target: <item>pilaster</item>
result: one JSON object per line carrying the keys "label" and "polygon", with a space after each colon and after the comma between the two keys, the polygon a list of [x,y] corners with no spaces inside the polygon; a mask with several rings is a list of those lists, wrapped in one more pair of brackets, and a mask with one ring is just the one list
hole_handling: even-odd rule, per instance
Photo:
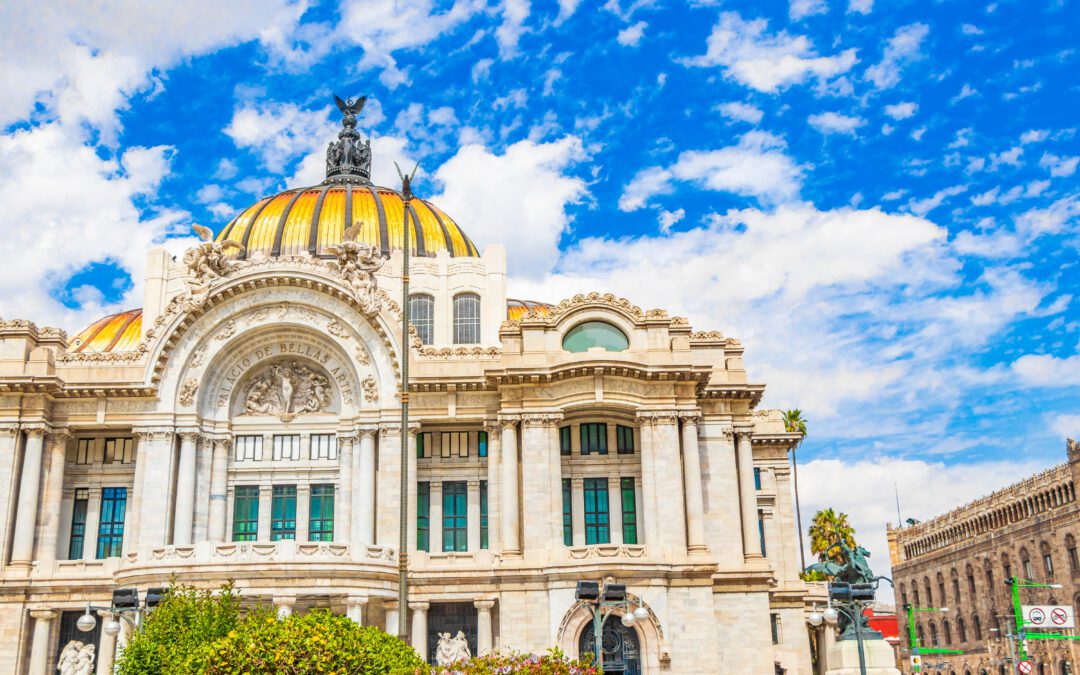
{"label": "pilaster", "polygon": [[[529,544],[525,552],[530,558],[561,545],[561,461],[557,439],[557,426],[564,416],[556,411],[526,413],[522,415],[522,425],[521,462],[523,467],[528,467],[528,480],[522,483],[522,502],[529,507],[523,511],[523,540]],[[557,521],[559,528],[554,529]]]}
{"label": "pilaster", "polygon": [[40,563],[50,563],[58,558],[58,541],[60,530],[67,442],[72,437],[68,429],[53,429],[47,435],[48,470],[46,474],[38,536],[38,548],[36,558]]}

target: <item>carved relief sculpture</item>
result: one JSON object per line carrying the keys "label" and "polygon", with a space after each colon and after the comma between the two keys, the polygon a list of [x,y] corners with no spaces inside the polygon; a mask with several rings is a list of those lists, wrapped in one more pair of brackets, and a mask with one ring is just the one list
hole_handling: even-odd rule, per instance
{"label": "carved relief sculpture", "polygon": [[471,658],[471,652],[466,638],[463,632],[459,630],[453,638],[449,632],[439,633],[439,641],[436,650],[436,665],[441,666],[449,666],[457,662],[467,660]]}
{"label": "carved relief sculpture", "polygon": [[179,392],[179,401],[182,406],[190,406],[193,404],[195,395],[197,391],[199,383],[198,379],[193,377],[187,379],[182,385]]}
{"label": "carved relief sculpture", "polygon": [[76,640],[71,640],[63,649],[58,660],[56,669],[63,675],[93,675],[95,660],[95,644],[85,644]]}
{"label": "carved relief sculpture", "polygon": [[244,247],[233,241],[215,242],[213,232],[208,227],[193,225],[194,230],[201,240],[199,244],[187,250],[184,255],[184,262],[191,276],[187,281],[188,288],[187,303],[189,307],[197,307],[205,301],[214,282],[228,273],[228,262],[225,256],[227,251],[235,249],[244,252]]}
{"label": "carved relief sculpture", "polygon": [[378,249],[368,244],[355,241],[361,232],[361,224],[355,224],[343,233],[343,242],[326,249],[336,256],[336,260],[329,263],[352,292],[363,313],[370,316],[377,313],[381,307],[381,301],[378,290],[375,272],[381,268],[386,261],[380,255]]}
{"label": "carved relief sculpture", "polygon": [[289,419],[298,414],[323,412],[329,409],[331,402],[330,381],[328,377],[310,368],[295,361],[270,365],[254,378],[244,394],[244,412],[251,414],[275,414]]}
{"label": "carved relief sculpture", "polygon": [[362,382],[361,386],[363,390],[365,400],[370,403],[376,402],[378,399],[378,393],[377,384],[373,376],[369,374]]}

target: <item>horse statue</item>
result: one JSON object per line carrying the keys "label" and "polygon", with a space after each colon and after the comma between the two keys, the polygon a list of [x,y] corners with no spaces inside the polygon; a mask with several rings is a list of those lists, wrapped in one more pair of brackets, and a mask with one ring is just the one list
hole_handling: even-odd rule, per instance
{"label": "horse statue", "polygon": [[[869,584],[874,586],[875,590],[880,580],[889,578],[874,575],[866,559],[870,556],[869,550],[857,545],[852,547],[842,540],[826,550],[826,555],[835,548],[840,548],[843,564],[826,560],[806,567],[806,572],[818,572],[830,578],[830,584],[836,582],[851,584]],[[840,639],[855,639],[853,622],[844,613],[840,613],[838,627],[841,633]],[[860,616],[860,631],[865,638],[880,637],[880,634],[870,628],[868,617]]]}

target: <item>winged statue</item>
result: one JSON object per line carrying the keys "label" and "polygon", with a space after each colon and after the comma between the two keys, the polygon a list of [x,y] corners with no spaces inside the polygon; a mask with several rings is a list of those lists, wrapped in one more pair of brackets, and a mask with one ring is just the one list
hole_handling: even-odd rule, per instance
{"label": "winged statue", "polygon": [[190,299],[205,298],[213,281],[228,274],[227,252],[235,250],[242,254],[247,249],[235,241],[227,240],[219,242],[214,240],[213,230],[205,226],[194,224],[192,228],[201,241],[184,253],[184,262],[191,276],[188,282]]}
{"label": "winged statue", "polygon": [[363,108],[366,102],[367,96],[362,96],[355,98],[343,99],[336,95],[334,97],[338,108],[344,115],[358,115]]}
{"label": "winged statue", "polygon": [[349,287],[365,314],[373,314],[379,311],[379,302],[375,272],[381,268],[385,262],[376,247],[356,240],[362,235],[363,222],[357,221],[343,233],[341,243],[327,247],[327,251],[336,257],[329,264]]}

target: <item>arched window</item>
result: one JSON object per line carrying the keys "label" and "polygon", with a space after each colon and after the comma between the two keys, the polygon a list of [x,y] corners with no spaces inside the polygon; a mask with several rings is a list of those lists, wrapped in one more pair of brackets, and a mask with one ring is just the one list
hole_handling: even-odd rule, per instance
{"label": "arched window", "polygon": [[920,647],[927,646],[924,639],[924,633],[923,628],[921,624],[916,624],[916,631],[918,643]]}
{"label": "arched window", "polygon": [[943,633],[944,641],[946,645],[952,645],[952,640],[951,627],[948,620],[944,620],[942,625],[943,627]]}
{"label": "arched window", "polygon": [[966,626],[963,618],[961,617],[957,619],[957,635],[959,643],[963,643],[967,642]]}
{"label": "arched window", "polygon": [[473,293],[462,293],[453,298],[453,343],[458,344],[478,344],[480,340],[480,297]]}
{"label": "arched window", "polygon": [[1035,578],[1029,554],[1025,548],[1021,548],[1019,555],[1021,562],[1022,573],[1026,579],[1031,580]]}
{"label": "arched window", "polygon": [[611,324],[601,321],[587,321],[572,328],[565,336],[563,340],[563,349],[569,352],[584,352],[591,348],[600,347],[612,352],[625,351],[629,346],[628,339],[623,332]]}
{"label": "arched window", "polygon": [[976,613],[972,618],[972,623],[974,635],[974,639],[977,641],[981,641],[983,639],[982,634],[982,629],[980,617]]}
{"label": "arched window", "polygon": [[913,604],[916,606],[921,606],[920,602],[919,591],[917,580],[913,580],[912,584]]}
{"label": "arched window", "polygon": [[1080,558],[1077,553],[1076,541],[1072,534],[1070,534],[1065,537],[1065,545],[1070,568],[1071,572],[1080,569]]}
{"label": "arched window", "polygon": [[939,572],[936,576],[937,589],[938,595],[938,602],[943,605],[947,603],[946,594],[946,590],[944,576]]}
{"label": "arched window", "polygon": [[972,566],[968,564],[965,569],[965,574],[968,587],[968,593],[974,598],[976,591],[976,587],[975,578]]}
{"label": "arched window", "polygon": [[924,577],[923,581],[924,583],[924,588],[926,599],[926,604],[931,607],[934,603],[931,584],[928,577]]}
{"label": "arched window", "polygon": [[412,294],[410,298],[410,322],[415,328],[423,344],[428,345],[433,343],[434,311],[434,297],[428,294]]}
{"label": "arched window", "polygon": [[902,606],[908,604],[907,598],[906,585],[902,582],[900,588],[901,604]]}
{"label": "arched window", "polygon": [[1005,553],[1003,553],[1002,556],[1003,576],[1003,580],[1006,580],[1013,576],[1009,556]]}
{"label": "arched window", "polygon": [[936,647],[939,646],[938,639],[938,633],[936,625],[932,620],[929,624],[930,642],[930,646]]}
{"label": "arched window", "polygon": [[1046,575],[1046,580],[1052,580],[1054,576],[1054,569],[1053,560],[1050,547],[1045,541],[1040,544],[1040,549],[1043,565],[1043,569]]}
{"label": "arched window", "polygon": [[950,573],[952,590],[953,590],[954,602],[958,605],[960,602],[960,592],[959,575],[955,568],[953,568]]}

